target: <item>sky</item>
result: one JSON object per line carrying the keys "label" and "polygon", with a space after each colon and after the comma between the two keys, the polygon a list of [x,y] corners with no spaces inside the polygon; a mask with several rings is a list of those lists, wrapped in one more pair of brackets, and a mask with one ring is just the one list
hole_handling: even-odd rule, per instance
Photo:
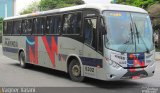
{"label": "sky", "polygon": [[[15,15],[19,15],[19,14],[22,10],[26,8],[26,6],[30,4],[35,1],[40,1],[38,0],[16,0],[16,5],[15,3],[16,6],[15,11]],[[110,3],[112,1],[110,0],[84,0],[86,4],[87,3],[104,3],[102,4],[106,3]]]}

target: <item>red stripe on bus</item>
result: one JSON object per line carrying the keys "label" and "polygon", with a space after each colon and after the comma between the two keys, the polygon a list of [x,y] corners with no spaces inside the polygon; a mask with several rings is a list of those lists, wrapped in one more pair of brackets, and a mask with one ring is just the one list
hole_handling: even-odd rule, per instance
{"label": "red stripe on bus", "polygon": [[34,64],[38,64],[38,37],[35,37],[35,42],[34,49],[34,53],[32,50],[31,46],[29,46],[29,58],[30,62]]}
{"label": "red stripe on bus", "polygon": [[55,55],[54,57],[55,53],[58,55],[58,48],[55,40],[53,36],[51,38],[51,47],[50,49],[49,44],[47,40],[46,36],[42,36],[42,39],[44,43],[46,50],[52,63],[53,67],[55,67]]}

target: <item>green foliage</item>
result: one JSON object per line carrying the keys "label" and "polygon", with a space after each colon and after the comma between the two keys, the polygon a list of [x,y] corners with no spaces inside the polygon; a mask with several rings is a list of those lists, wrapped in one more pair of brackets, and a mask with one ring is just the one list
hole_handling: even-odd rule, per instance
{"label": "green foliage", "polygon": [[41,0],[39,6],[41,10],[47,10],[51,9],[60,8],[71,6],[77,5],[84,4],[84,1],[80,0]]}
{"label": "green foliage", "polygon": [[31,4],[19,14],[22,14],[20,15],[24,14],[33,13],[31,12],[39,11],[39,2],[34,2]]}
{"label": "green foliage", "polygon": [[157,32],[159,31],[160,33],[160,4],[155,4],[151,6],[146,10],[149,12],[149,13],[152,20],[152,23],[154,31]]}
{"label": "green foliage", "polygon": [[77,5],[84,4],[84,1],[82,0],[42,0],[39,2],[35,2],[30,5],[19,14],[23,15],[21,14],[26,14],[31,13],[37,11],[43,11],[57,8],[61,8],[71,6]]}
{"label": "green foliage", "polygon": [[160,1],[158,0],[117,0],[117,3],[125,4],[139,7],[146,9],[150,6],[156,3],[160,3]]}

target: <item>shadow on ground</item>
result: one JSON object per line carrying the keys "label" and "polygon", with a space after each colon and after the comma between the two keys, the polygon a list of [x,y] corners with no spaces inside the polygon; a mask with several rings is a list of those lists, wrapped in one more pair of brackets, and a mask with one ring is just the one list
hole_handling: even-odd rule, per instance
{"label": "shadow on ground", "polygon": [[[100,88],[107,89],[120,89],[131,88],[135,88],[145,86],[145,84],[141,83],[131,80],[127,80],[111,81],[106,81],[98,80],[90,78],[86,78],[84,82],[82,83],[86,83],[85,84]],[[39,72],[54,76],[65,79],[69,79],[69,75],[68,74],[64,72],[51,69],[42,67],[41,66],[29,65],[27,69],[28,70],[36,71]],[[20,65],[18,64],[12,64],[10,65],[20,67]]]}

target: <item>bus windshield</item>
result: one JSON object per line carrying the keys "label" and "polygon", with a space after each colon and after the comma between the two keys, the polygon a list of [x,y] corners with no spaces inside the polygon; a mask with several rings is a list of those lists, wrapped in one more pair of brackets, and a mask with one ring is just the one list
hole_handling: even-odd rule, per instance
{"label": "bus windshield", "polygon": [[114,11],[105,11],[104,13],[107,30],[107,34],[105,36],[105,46],[110,49],[121,52],[135,53],[136,52],[145,52],[150,51],[154,48],[153,46],[153,42],[152,37],[153,33],[151,24],[149,16],[146,14],[138,13]]}

